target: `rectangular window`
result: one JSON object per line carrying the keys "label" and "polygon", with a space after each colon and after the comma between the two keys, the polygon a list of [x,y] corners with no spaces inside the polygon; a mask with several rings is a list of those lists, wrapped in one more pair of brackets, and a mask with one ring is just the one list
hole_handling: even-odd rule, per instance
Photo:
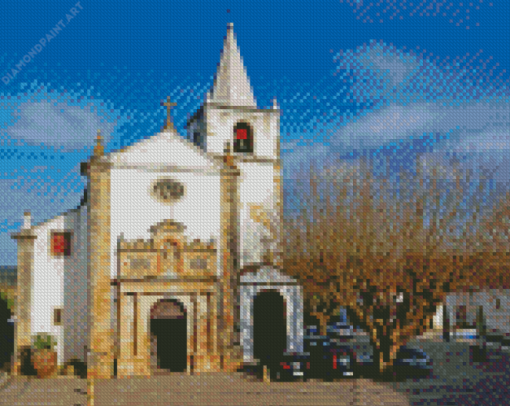
{"label": "rectangular window", "polygon": [[499,298],[497,298],[496,301],[496,309],[499,310],[501,306],[501,302]]}
{"label": "rectangular window", "polygon": [[54,309],[54,325],[57,326],[61,325],[61,323],[62,309]]}
{"label": "rectangular window", "polygon": [[71,232],[52,232],[51,237],[51,253],[56,256],[71,256]]}

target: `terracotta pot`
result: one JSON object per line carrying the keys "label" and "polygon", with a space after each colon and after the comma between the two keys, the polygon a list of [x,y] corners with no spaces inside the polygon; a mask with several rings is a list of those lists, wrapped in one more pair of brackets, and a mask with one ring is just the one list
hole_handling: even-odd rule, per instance
{"label": "terracotta pot", "polygon": [[56,371],[57,367],[57,352],[47,349],[42,349],[38,350],[34,350],[33,359],[34,368],[37,372],[37,376],[40,378],[45,378],[52,375]]}

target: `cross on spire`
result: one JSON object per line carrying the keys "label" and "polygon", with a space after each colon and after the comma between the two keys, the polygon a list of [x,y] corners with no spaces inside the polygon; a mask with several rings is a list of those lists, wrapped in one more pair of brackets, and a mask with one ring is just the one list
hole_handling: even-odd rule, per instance
{"label": "cross on spire", "polygon": [[171,117],[171,108],[177,105],[176,103],[171,102],[170,97],[171,96],[167,96],[167,101],[161,103],[162,105],[167,107],[167,118],[166,123],[164,128],[167,129],[174,129],[173,123]]}

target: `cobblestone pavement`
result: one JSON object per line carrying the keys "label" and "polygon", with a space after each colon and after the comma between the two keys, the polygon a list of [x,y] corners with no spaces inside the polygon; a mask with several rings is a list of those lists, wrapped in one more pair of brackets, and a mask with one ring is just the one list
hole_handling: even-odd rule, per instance
{"label": "cobblestone pavement", "polygon": [[[323,382],[275,382],[267,383],[250,380],[240,373],[230,374],[215,373],[192,376],[176,374],[158,376],[148,379],[139,378],[99,381],[96,386],[96,406],[128,405],[145,406],[192,405],[231,406],[251,405],[255,406],[270,405],[319,405],[323,406],[334,405],[349,405],[370,406],[374,405],[409,406],[407,397],[394,391],[390,386],[361,379],[327,383]],[[1,393],[0,405],[12,406],[25,405],[39,405],[64,406],[86,405],[86,381],[78,378],[57,378],[46,380],[29,379],[24,377],[16,377],[11,380]]]}

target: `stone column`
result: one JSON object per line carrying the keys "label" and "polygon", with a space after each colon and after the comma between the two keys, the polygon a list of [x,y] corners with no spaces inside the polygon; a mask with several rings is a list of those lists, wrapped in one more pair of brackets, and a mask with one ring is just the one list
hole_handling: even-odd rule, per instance
{"label": "stone column", "polygon": [[120,304],[120,338],[119,347],[120,351],[118,360],[117,373],[117,377],[120,378],[131,376],[135,374],[134,367],[134,347],[133,336],[134,330],[133,326],[134,312],[134,296],[129,294],[122,294],[119,296]]}
{"label": "stone column", "polygon": [[90,160],[87,167],[89,197],[88,218],[88,322],[89,329],[88,346],[88,377],[103,378],[109,378],[113,376],[114,347],[113,332],[110,319],[112,302],[110,286],[111,281],[110,274],[111,264],[110,251],[111,247],[110,228],[110,174],[111,164],[103,156],[103,150],[98,136],[98,143]]}
{"label": "stone column", "polygon": [[25,212],[25,225],[19,233],[12,235],[12,238],[17,240],[18,247],[17,260],[17,289],[16,312],[15,338],[14,359],[14,364],[12,370],[13,375],[20,375],[21,360],[20,357],[21,351],[31,345],[31,307],[34,259],[34,244],[37,237],[31,229],[30,218],[30,212]]}
{"label": "stone column", "polygon": [[221,268],[220,281],[221,299],[220,314],[221,325],[220,332],[221,354],[223,358],[223,369],[230,369],[231,362],[238,357],[234,353],[234,342],[238,340],[238,334],[234,333],[235,323],[239,321],[238,295],[239,275],[239,209],[238,180],[240,172],[234,164],[232,155],[228,152],[224,159],[225,166],[221,171],[221,231],[220,242]]}
{"label": "stone column", "polygon": [[255,287],[251,285],[243,285],[241,288],[241,299],[240,303],[241,309],[241,338],[244,361],[251,361],[253,358],[253,302]]}
{"label": "stone column", "polygon": [[296,285],[296,301],[295,314],[296,336],[296,351],[301,352],[304,350],[304,324],[303,293],[303,289],[300,285]]}
{"label": "stone column", "polygon": [[273,255],[273,264],[281,269],[283,268],[283,251],[284,247],[283,242],[283,197],[282,174],[281,162],[278,154],[278,160],[274,163],[275,179],[274,177],[275,199],[276,209],[275,211],[278,217],[277,219],[276,234],[271,237],[275,243],[275,251]]}

